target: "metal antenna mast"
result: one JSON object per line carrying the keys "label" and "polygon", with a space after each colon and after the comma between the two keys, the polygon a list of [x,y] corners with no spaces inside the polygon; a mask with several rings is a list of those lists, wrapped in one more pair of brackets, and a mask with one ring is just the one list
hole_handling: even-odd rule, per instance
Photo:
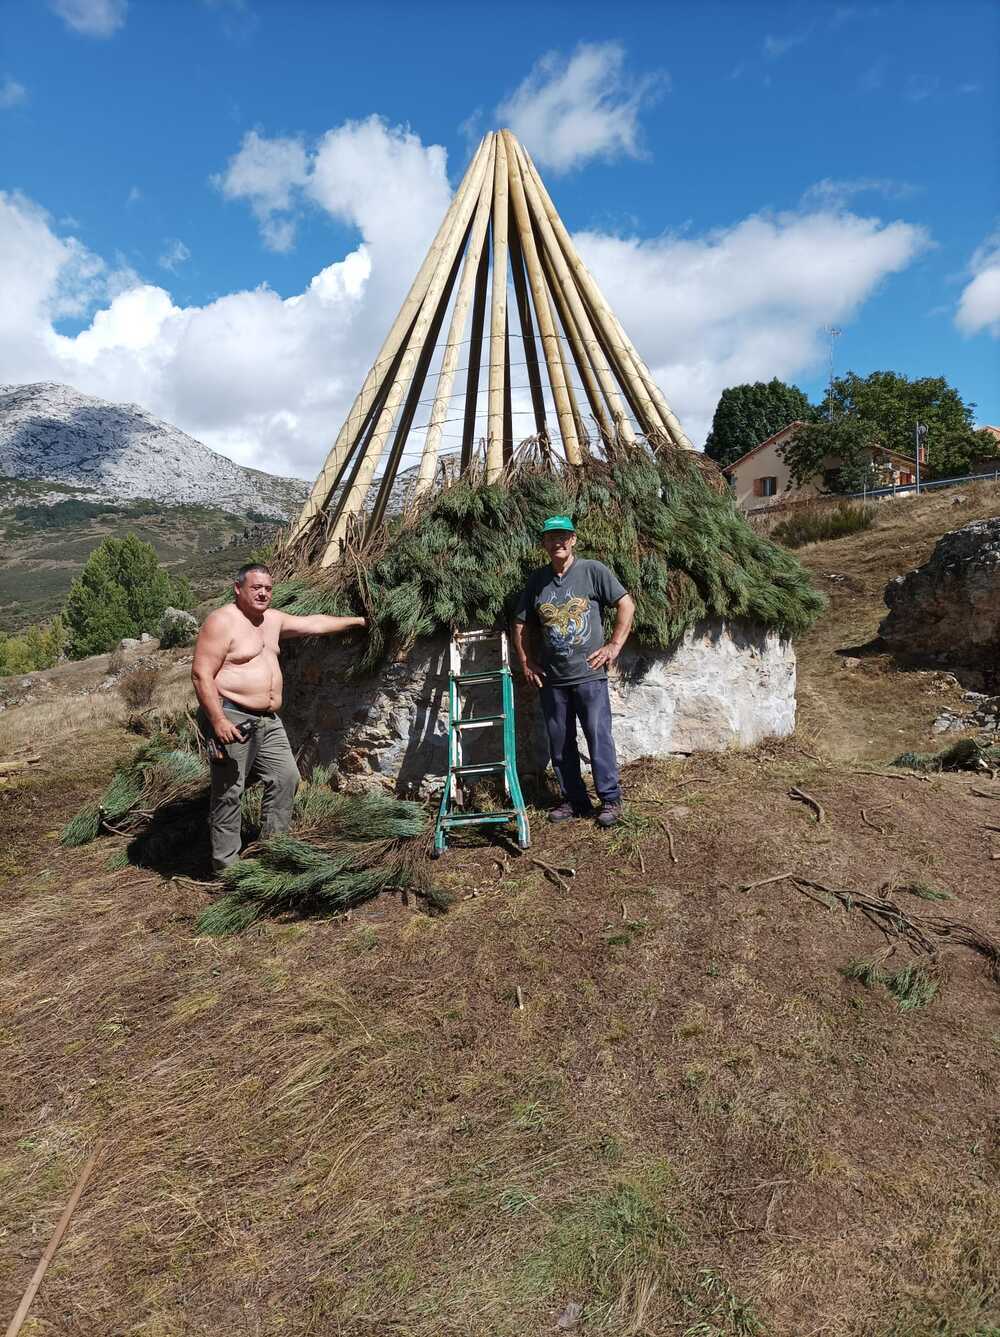
{"label": "metal antenna mast", "polygon": [[843,331],[838,327],[830,325],[825,328],[829,343],[828,364],[829,368],[828,383],[828,418],[832,423],[833,417],[833,389],[835,341]]}

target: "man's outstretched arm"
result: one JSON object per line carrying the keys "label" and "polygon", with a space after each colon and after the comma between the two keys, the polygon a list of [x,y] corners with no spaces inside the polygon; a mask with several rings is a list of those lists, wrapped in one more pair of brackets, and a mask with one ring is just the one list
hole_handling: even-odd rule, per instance
{"label": "man's outstretched arm", "polygon": [[364,628],[367,624],[365,617],[349,616],[334,616],[319,614],[300,616],[282,614],[282,621],[279,633],[280,637],[320,636],[338,634],[354,628]]}

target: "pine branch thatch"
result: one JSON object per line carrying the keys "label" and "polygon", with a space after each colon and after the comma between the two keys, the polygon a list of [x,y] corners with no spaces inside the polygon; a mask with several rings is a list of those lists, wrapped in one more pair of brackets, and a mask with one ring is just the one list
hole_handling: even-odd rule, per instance
{"label": "pine branch thatch", "polygon": [[898,757],[890,764],[895,767],[924,771],[958,771],[962,770],[992,773],[1000,768],[1000,747],[981,743],[972,738],[963,738],[937,753],[906,752]]}
{"label": "pine branch thatch", "polygon": [[363,614],[369,621],[369,638],[357,670],[369,671],[390,651],[405,652],[419,636],[500,622],[531,571],[545,559],[537,543],[544,518],[551,513],[572,514],[579,532],[578,555],[607,562],[636,599],[634,641],[651,649],[668,649],[701,619],[745,620],[791,637],[808,629],[824,604],[797,559],[750,528],[715,470],[698,455],[661,443],[609,449],[607,458],[589,457],[577,468],[533,458],[509,469],[500,481],[488,485],[481,474],[467,473],[345,553],[335,566],[321,568],[300,552],[286,554],[275,592],[274,605],[296,614],[318,612]]}
{"label": "pine branch thatch", "polygon": [[389,889],[414,890],[440,909],[445,904],[430,882],[427,854],[428,818],[420,805],[377,793],[354,796],[330,793],[309,795],[318,786],[306,785],[307,796],[299,806],[299,818],[291,834],[274,835],[261,841],[222,875],[227,893],[201,914],[196,925],[196,932],[215,936],[238,932],[262,918],[279,914],[328,915],[343,912]]}
{"label": "pine branch thatch", "polygon": [[200,756],[190,751],[174,747],[169,739],[158,737],[142,747],[117,770],[99,802],[86,805],[67,823],[59,837],[64,846],[81,845],[95,839],[102,829],[132,835],[148,824],[152,814],[170,804],[193,797],[205,789],[208,778],[208,766]]}

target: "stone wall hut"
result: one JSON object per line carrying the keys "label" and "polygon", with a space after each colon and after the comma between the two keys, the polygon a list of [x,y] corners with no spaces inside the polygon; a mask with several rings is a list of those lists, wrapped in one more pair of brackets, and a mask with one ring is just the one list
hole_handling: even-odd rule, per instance
{"label": "stone wall hut", "polygon": [[[822,603],[793,557],[749,530],[715,466],[694,449],[640,356],[583,264],[525,148],[506,130],[484,136],[418,274],[295,524],[281,543],[275,603],[292,611],[365,612],[371,636],[355,645],[307,643],[289,652],[287,721],[309,760],[336,763],[345,782],[388,785],[413,794],[434,786],[445,773],[447,732],[446,649],[452,629],[503,624],[509,600],[544,557],[536,541],[544,514],[571,513],[579,529],[579,552],[610,564],[638,602],[633,634],[612,687],[616,737],[623,760],[748,745],[794,729],[795,659],[790,637],[810,624]],[[526,774],[546,764],[533,698],[523,689],[518,693],[519,765]],[[409,464],[412,487],[400,498],[400,476]]]}

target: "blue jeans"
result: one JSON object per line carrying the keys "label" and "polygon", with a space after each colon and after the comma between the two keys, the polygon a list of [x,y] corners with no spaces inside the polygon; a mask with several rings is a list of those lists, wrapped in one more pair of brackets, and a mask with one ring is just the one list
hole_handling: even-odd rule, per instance
{"label": "blue jeans", "polygon": [[568,686],[544,685],[540,691],[540,702],[548,737],[551,758],[564,799],[576,807],[589,807],[590,800],[582,778],[576,731],[577,720],[581,725],[588,747],[595,787],[602,804],[616,804],[621,802],[619,774],[611,726],[611,713],[607,679],[599,679]]}

